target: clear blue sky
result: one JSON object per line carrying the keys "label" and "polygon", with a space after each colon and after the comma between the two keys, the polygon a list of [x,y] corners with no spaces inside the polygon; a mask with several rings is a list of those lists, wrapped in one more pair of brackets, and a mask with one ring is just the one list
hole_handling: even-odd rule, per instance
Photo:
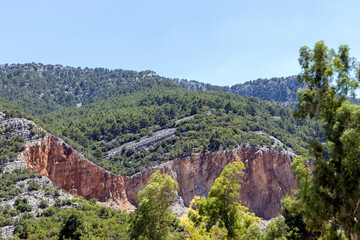
{"label": "clear blue sky", "polygon": [[140,71],[150,69],[163,76],[182,78],[220,85],[231,85],[249,80],[294,75],[300,71],[297,60],[299,48],[304,45],[313,46],[316,41],[323,39],[328,46],[336,48],[341,44],[349,44],[352,55],[360,59],[360,1],[307,1],[278,1],[206,0],[202,1],[192,0],[171,1],[173,0],[86,1],[74,0],[70,1],[0,0],[0,63],[14,63],[37,62],[48,64],[60,64],[68,66],[119,68]]}

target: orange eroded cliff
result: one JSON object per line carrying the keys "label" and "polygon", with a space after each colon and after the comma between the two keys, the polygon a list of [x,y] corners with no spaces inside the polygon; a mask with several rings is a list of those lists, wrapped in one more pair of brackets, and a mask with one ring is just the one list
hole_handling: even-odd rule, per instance
{"label": "orange eroded cliff", "polygon": [[51,135],[39,141],[28,144],[26,150],[22,153],[28,168],[49,178],[57,185],[73,194],[81,195],[88,199],[96,198],[103,202],[111,201],[122,209],[133,209],[136,202],[137,193],[145,187],[152,173],[158,169],[172,176],[179,184],[179,194],[183,199],[186,207],[195,195],[206,196],[214,182],[226,165],[234,161],[243,161],[246,167],[244,181],[241,190],[242,203],[258,216],[265,218],[276,217],[280,211],[280,200],[287,193],[298,186],[290,166],[292,156],[272,150],[259,150],[248,147],[242,147],[232,152],[222,153],[223,152],[197,154],[177,159],[154,168],[148,169],[128,177],[114,174],[98,166],[87,160],[61,140]]}

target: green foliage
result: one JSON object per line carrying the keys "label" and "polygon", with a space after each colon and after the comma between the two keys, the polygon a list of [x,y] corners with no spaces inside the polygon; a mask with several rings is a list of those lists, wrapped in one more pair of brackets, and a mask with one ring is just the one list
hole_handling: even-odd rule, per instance
{"label": "green foliage", "polygon": [[49,204],[47,200],[43,199],[44,200],[41,200],[39,204],[39,208],[40,208],[44,209],[49,207]]}
{"label": "green foliage", "polygon": [[35,178],[36,174],[33,173],[26,169],[16,169],[10,173],[8,172],[3,173],[0,178],[0,198],[5,199],[3,200],[8,200],[14,197],[15,196],[17,196],[20,191],[20,190],[16,185],[17,182],[25,180],[31,178]]}
{"label": "green foliage", "polygon": [[5,216],[3,214],[1,215],[0,216],[0,227],[2,227],[7,226],[12,224],[13,222],[12,218]]}
{"label": "green foliage", "polygon": [[262,239],[265,240],[284,240],[288,239],[286,237],[288,229],[288,228],[283,217],[280,216],[276,218],[270,221],[270,222],[266,227],[265,231],[262,235]]}
{"label": "green foliage", "polygon": [[5,65],[0,74],[0,95],[7,101],[24,110],[27,114],[40,115],[69,106],[75,106],[80,103],[84,105],[100,99],[134,93],[141,90],[160,87],[175,88],[179,88],[179,86],[168,79],[161,77],[150,71],[137,72],[118,69],[114,70],[99,68],[92,69],[88,68],[83,69],[70,67],[64,67],[60,65],[47,65],[31,63],[29,64],[19,64]]}
{"label": "green foliage", "polygon": [[152,174],[148,184],[143,190],[138,193],[138,206],[131,218],[130,227],[130,233],[131,239],[164,239],[170,234],[170,225],[174,222],[176,217],[171,212],[170,203],[175,200],[177,195],[178,183],[166,174],[161,174],[159,170]]}
{"label": "green foliage", "polygon": [[[6,115],[10,117],[25,118],[31,119],[31,117],[30,116],[25,114],[22,110],[19,110],[22,108],[18,108],[7,102],[2,98],[0,96],[0,112],[5,113]],[[0,131],[0,134],[4,133]]]}
{"label": "green foliage", "polygon": [[[95,163],[115,173],[130,175],[174,158],[207,151],[231,150],[241,145],[249,144],[254,147],[271,146],[275,141],[268,136],[273,136],[285,144],[274,146],[276,150],[282,151],[291,148],[298,154],[306,155],[306,146],[313,137],[322,138],[321,125],[317,122],[306,119],[303,121],[292,118],[290,109],[281,108],[274,103],[264,102],[254,98],[248,98],[220,92],[200,91],[189,91],[181,89],[174,81],[158,76],[150,71],[141,72],[118,70],[75,68],[31,63],[31,64],[5,65],[0,74],[0,94],[6,100],[30,114],[36,114],[50,132],[61,137]],[[112,157],[104,159],[110,150],[132,141],[136,141],[159,130],[177,127],[175,137],[159,142],[148,148],[130,149]],[[12,115],[25,116],[14,107],[0,100],[0,109]],[[0,160],[9,161],[15,155],[0,154]],[[195,118],[179,122],[177,120],[191,115]],[[207,88],[226,92],[229,88]],[[232,90],[237,91],[239,87],[235,86]],[[279,82],[273,78],[270,82]],[[39,132],[42,137],[45,132]],[[7,88],[1,88],[4,84]]]}
{"label": "green foliage", "polygon": [[0,164],[3,164],[7,162],[13,161],[20,152],[25,149],[25,140],[19,136],[14,136],[10,138],[7,137],[0,134]]}
{"label": "green foliage", "polygon": [[21,198],[17,198],[15,201],[14,206],[16,206],[16,210],[19,210],[21,212],[29,212],[33,209],[32,208],[27,202],[27,199],[26,198],[22,199]]}
{"label": "green foliage", "polygon": [[258,224],[254,222],[255,223],[252,223],[249,227],[246,235],[241,238],[243,240],[260,240],[262,235],[261,234],[260,228]]}
{"label": "green foliage", "polygon": [[[360,216],[359,206],[360,198],[360,147],[359,143],[360,131],[360,107],[349,103],[347,99],[349,95],[353,96],[355,90],[359,87],[360,73],[358,62],[349,56],[349,46],[340,46],[338,51],[328,49],[322,41],[316,43],[313,51],[307,47],[301,47],[299,61],[303,71],[299,77],[300,81],[308,84],[309,88],[298,92],[300,100],[296,115],[303,118],[308,117],[322,120],[326,145],[314,140],[311,145],[311,153],[314,158],[314,170],[310,172],[302,158],[294,162],[295,173],[300,182],[300,187],[297,197],[301,200],[299,208],[304,215],[308,226],[321,232],[324,237],[330,228],[332,233],[341,228],[346,234],[354,239],[360,235],[360,224],[358,220]],[[327,227],[329,223],[331,227]]]}
{"label": "green foliage", "polygon": [[59,238],[62,239],[71,239],[78,240],[86,238],[89,239],[90,235],[86,232],[87,230],[85,224],[85,219],[84,214],[82,214],[78,212],[72,212],[64,222],[64,224],[61,230],[60,229]]}
{"label": "green foliage", "polygon": [[[271,146],[275,141],[267,136],[272,136],[283,142],[284,146],[277,145],[277,150],[285,150],[290,147],[300,154],[306,154],[306,148],[312,137],[321,138],[321,126],[318,122],[307,120],[297,120],[291,116],[291,110],[280,107],[274,103],[262,102],[257,99],[216,92],[204,92],[188,91],[179,89],[173,90],[162,89],[136,93],[122,97],[110,98],[92,103],[82,107],[53,112],[42,117],[42,120],[52,132],[58,132],[73,145],[77,144],[79,150],[83,151],[91,160],[112,172],[129,175],[177,157],[181,157],[193,153],[223,150],[231,150],[241,145],[249,144],[254,147]],[[177,126],[175,137],[161,141],[148,148],[128,149],[123,148],[121,153],[107,159],[101,158],[107,155],[108,151],[129,142],[138,140],[152,132]],[[191,118],[178,122],[182,118],[192,114],[194,106],[197,110],[195,115]]]}
{"label": "green foliage", "polygon": [[214,185],[209,192],[207,200],[204,196],[203,198],[195,197],[191,203],[188,214],[181,219],[181,223],[187,230],[189,235],[189,239],[236,239],[247,236],[251,226],[251,235],[258,235],[257,229],[251,225],[255,222],[260,220],[253,214],[249,213],[247,208],[241,205],[239,197],[240,183],[243,173],[244,165],[240,162],[234,162],[224,168],[219,178],[216,179]]}
{"label": "green foliage", "polygon": [[30,180],[29,182],[28,180],[28,190],[31,191],[36,191],[40,189],[41,188],[40,184],[36,183],[34,180]]}
{"label": "green foliage", "polygon": [[[15,231],[14,229],[15,238],[26,239],[125,239],[129,239],[129,236],[127,232],[128,224],[128,214],[120,211],[102,207],[102,206],[95,204],[90,204],[83,200],[79,200],[76,208],[60,208],[50,207],[43,212],[42,216],[36,219],[32,217],[25,219],[19,219],[15,224]],[[103,213],[107,211],[107,215]]]}

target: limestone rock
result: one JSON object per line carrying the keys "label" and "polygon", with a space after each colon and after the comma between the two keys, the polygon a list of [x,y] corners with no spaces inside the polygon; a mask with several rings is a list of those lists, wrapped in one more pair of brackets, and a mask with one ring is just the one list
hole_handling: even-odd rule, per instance
{"label": "limestone rock", "polygon": [[20,136],[26,140],[35,140],[40,138],[39,134],[43,129],[36,126],[36,124],[32,121],[27,119],[21,118],[12,118],[7,116],[3,113],[0,112],[0,127],[3,131],[3,133],[2,134],[7,136],[8,137],[12,137],[17,135]]}
{"label": "limestone rock", "polygon": [[133,210],[136,204],[138,192],[144,188],[148,182],[152,173],[158,169],[174,178],[179,184],[179,195],[187,207],[194,196],[206,196],[225,166],[234,161],[243,161],[246,167],[244,179],[241,190],[241,197],[242,203],[258,216],[267,219],[277,216],[280,212],[280,201],[283,196],[298,186],[290,165],[293,155],[269,149],[261,150],[245,146],[231,152],[222,152],[195,154],[184,158],[179,158],[156,167],[145,170],[131,176],[122,176],[114,174],[90,162],[60,139],[50,135],[41,140],[30,143],[22,154],[28,168],[51,179],[55,185],[59,186],[73,194],[81,195],[88,199],[95,198],[102,202],[111,202],[121,209]]}

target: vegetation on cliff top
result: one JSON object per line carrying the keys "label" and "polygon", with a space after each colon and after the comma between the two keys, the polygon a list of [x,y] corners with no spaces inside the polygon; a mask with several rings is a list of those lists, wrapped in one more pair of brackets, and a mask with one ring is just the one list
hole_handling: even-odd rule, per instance
{"label": "vegetation on cliff top", "polygon": [[[164,89],[160,91],[139,92],[128,96],[118,97],[96,102],[85,106],[58,111],[43,116],[42,120],[48,128],[78,144],[78,150],[82,151],[94,162],[116,173],[131,174],[172,159],[194,153],[223,150],[231,150],[241,145],[249,144],[254,147],[268,146],[270,148],[275,146],[275,140],[271,136],[281,141],[284,145],[278,144],[276,148],[280,150],[292,148],[297,154],[306,154],[305,148],[313,137],[321,137],[321,126],[318,122],[306,120],[298,120],[292,117],[290,109],[283,108],[273,103],[261,101],[255,98],[249,98],[231,94],[216,92],[206,92]],[[109,151],[131,141],[137,141],[142,137],[151,136],[156,130],[176,128],[175,136],[138,149],[124,148],[117,154],[106,159],[104,158]],[[182,121],[178,120],[188,116],[192,117]]]}
{"label": "vegetation on cliff top", "polygon": [[[306,155],[306,146],[313,137],[321,138],[321,125],[314,121],[293,119],[291,111],[273,103],[261,101],[255,98],[243,97],[229,93],[205,91],[185,91],[174,81],[161,77],[150,71],[138,72],[133,71],[63,67],[59,65],[32,64],[0,65],[0,95],[7,101],[29,114],[35,115],[38,123],[44,123],[45,128],[58,135],[82,152],[94,162],[116,173],[129,175],[144,169],[172,159],[194,153],[222,150],[231,150],[241,145],[276,147],[277,151],[291,148],[298,154]],[[141,148],[126,148],[121,145],[152,135],[156,130],[176,128],[174,135]],[[120,148],[117,154],[107,157],[109,150]],[[273,137],[285,144],[275,144]],[[183,121],[179,119],[189,116],[194,117]],[[0,108],[5,105],[4,101],[0,103]]]}

